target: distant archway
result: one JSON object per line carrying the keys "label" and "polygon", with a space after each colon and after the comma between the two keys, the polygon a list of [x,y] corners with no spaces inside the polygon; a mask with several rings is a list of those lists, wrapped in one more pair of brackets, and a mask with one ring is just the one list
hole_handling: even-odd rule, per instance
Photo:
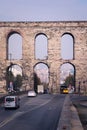
{"label": "distant archway", "polygon": [[66,85],[68,88],[69,84],[70,84],[75,87],[75,68],[73,64],[69,63],[65,63],[61,65],[60,72],[60,84],[62,85]]}
{"label": "distant archway", "polygon": [[43,85],[45,91],[46,90],[47,92],[49,81],[49,70],[47,65],[43,63],[39,63],[35,65],[34,68],[34,88],[37,93],[37,89],[38,85]]}
{"label": "distant archway", "polygon": [[7,86],[7,90],[10,91],[20,91],[20,90],[22,86],[22,69],[19,65],[15,64],[10,63],[12,64],[9,66],[8,65],[6,77]]}

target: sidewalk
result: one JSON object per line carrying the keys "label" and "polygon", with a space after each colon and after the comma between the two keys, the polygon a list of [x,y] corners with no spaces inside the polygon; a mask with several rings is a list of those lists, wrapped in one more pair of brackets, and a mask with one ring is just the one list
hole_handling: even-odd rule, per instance
{"label": "sidewalk", "polygon": [[67,94],[64,102],[64,104],[61,115],[58,126],[57,130],[83,130],[83,128],[80,120],[76,109],[73,105],[70,99],[70,96],[68,95]]}
{"label": "sidewalk", "polygon": [[78,115],[78,113],[75,107],[72,105],[71,108],[71,130],[84,130],[82,124]]}

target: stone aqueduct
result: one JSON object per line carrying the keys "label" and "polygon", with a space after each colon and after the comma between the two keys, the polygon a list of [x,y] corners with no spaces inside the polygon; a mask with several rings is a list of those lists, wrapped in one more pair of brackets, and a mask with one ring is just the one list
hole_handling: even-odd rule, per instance
{"label": "stone aqueduct", "polygon": [[[76,84],[75,82],[76,87],[78,86],[78,82],[81,81],[87,81],[87,21],[67,21],[63,22],[0,22],[0,87],[3,87],[3,90],[6,86],[6,70],[10,63],[10,62],[7,58],[7,43],[9,35],[15,32],[21,35],[22,37],[22,59],[20,60],[14,60],[10,61],[14,64],[17,64],[21,66],[23,71],[24,78],[23,79],[24,86],[28,86],[32,88],[33,88],[33,82],[34,84],[33,77],[33,69],[35,65],[36,64],[40,62],[45,63],[48,67],[50,72],[49,79],[49,88],[53,87],[52,86],[52,77],[55,79],[54,84],[55,84],[53,90],[59,91],[60,77],[60,66],[65,63],[69,63],[73,65],[75,68],[75,78]],[[45,60],[40,60],[35,59],[34,53],[35,47],[34,49],[35,45],[34,44],[36,35],[41,33],[46,35],[47,36],[48,44],[48,58]],[[73,49],[74,51],[74,55],[73,59],[69,60],[65,60],[61,58],[61,36],[66,33],[68,33],[72,35],[74,39],[74,45]]]}

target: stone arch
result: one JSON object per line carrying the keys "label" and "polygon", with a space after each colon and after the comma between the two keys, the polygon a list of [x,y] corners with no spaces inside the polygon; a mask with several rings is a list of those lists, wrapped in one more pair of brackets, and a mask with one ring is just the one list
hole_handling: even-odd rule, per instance
{"label": "stone arch", "polygon": [[[75,84],[76,72],[75,65],[70,62],[65,62],[61,64],[60,69],[60,84],[66,84],[68,86],[69,84],[73,84],[71,85],[74,86],[74,88],[76,88]],[[69,79],[68,84],[66,80],[68,79],[68,81]],[[68,78],[73,78],[71,79]]]}
{"label": "stone arch", "polygon": [[[12,58],[13,61],[13,59],[11,55],[11,53],[9,53],[10,49],[9,47],[12,46],[8,44],[10,44],[9,38],[10,40],[10,37],[14,37],[16,34],[15,40],[14,38],[14,43],[16,39],[18,43],[18,40],[19,38],[21,40],[20,44],[19,42],[18,45],[19,43],[21,48],[20,49],[21,53],[20,51],[21,55],[20,53],[21,57],[21,58],[17,58],[19,59],[17,60],[22,59],[22,37],[21,33],[17,31],[10,31],[7,36],[7,41],[6,54],[7,57],[5,58],[9,60]],[[15,46],[16,48],[18,47],[16,46]],[[15,57],[14,61],[16,59]],[[18,39],[17,39],[17,38],[18,38]]]}
{"label": "stone arch", "polygon": [[[12,83],[13,86],[12,91],[16,90],[15,91],[18,91],[18,89],[20,89],[20,87],[22,87],[22,84],[21,84],[21,86],[18,85],[16,85],[19,84],[19,82],[21,82],[22,83],[23,70],[22,70],[22,67],[19,64],[12,63],[6,68],[6,87],[7,87],[6,89],[8,90],[10,90],[11,88],[10,88],[10,83]],[[20,75],[20,76],[19,76]],[[21,79],[20,78],[21,78]],[[19,81],[20,80],[20,81]]]}
{"label": "stone arch", "polygon": [[72,36],[74,40],[74,36],[73,33],[69,32],[65,32],[63,33],[62,33],[61,37],[66,34],[68,34]]}
{"label": "stone arch", "polygon": [[43,35],[47,37],[48,40],[48,37],[46,33],[40,32],[35,35],[35,40],[38,35]]}
{"label": "stone arch", "polygon": [[[48,65],[45,63],[44,62],[39,62],[34,65],[34,79],[35,81],[34,81],[34,89],[35,89],[35,91],[37,92],[37,87],[38,87],[38,85],[43,85],[44,88],[44,91],[47,91],[49,87],[48,85],[49,84],[49,68]],[[38,82],[36,81],[35,76],[36,76],[36,78],[37,78]],[[36,86],[37,83],[37,86]],[[40,82],[38,83],[38,82]]]}
{"label": "stone arch", "polygon": [[42,64],[46,65],[48,68],[49,70],[49,65],[46,63],[42,61],[40,61],[36,63],[33,68],[33,70],[35,66],[41,63]]}
{"label": "stone arch", "polygon": [[[11,63],[6,69],[6,81],[7,91],[8,89],[11,81],[13,84],[13,89],[14,87],[16,91],[17,87],[17,86],[14,86],[16,82],[17,78],[18,75],[18,78],[20,74],[21,79],[21,83],[22,81],[23,71],[22,66],[18,65],[20,64]],[[16,66],[16,67],[15,68],[15,66]],[[19,71],[19,69],[20,69],[20,70]],[[21,85],[21,87],[22,87],[22,86]],[[19,88],[20,87],[18,87],[18,88]]]}
{"label": "stone arch", "polygon": [[[72,33],[66,32],[62,34],[61,39],[61,53],[62,59],[66,59],[71,60],[69,59],[74,59],[74,37]],[[70,48],[70,52],[69,50]],[[65,44],[66,44],[66,45],[65,46]],[[67,45],[68,45],[68,46],[67,47]]]}
{"label": "stone arch", "polygon": [[10,35],[14,34],[15,33],[19,34],[20,36],[21,34],[21,32],[17,30],[10,30],[7,34],[7,41],[9,39]]}
{"label": "stone arch", "polygon": [[[38,34],[36,34],[36,36],[35,36],[35,59],[42,59],[43,60],[43,59],[48,59],[48,38],[47,38],[47,35],[45,33],[38,33]],[[42,56],[39,54],[40,52],[42,52]],[[40,45],[39,42],[42,42]],[[39,53],[37,54],[37,52]],[[44,43],[42,44],[42,43]],[[40,50],[40,49],[42,49]],[[45,50],[43,51],[43,50]],[[39,45],[38,45],[39,44]],[[39,46],[39,47],[38,47]],[[38,50],[38,51],[37,51]]]}

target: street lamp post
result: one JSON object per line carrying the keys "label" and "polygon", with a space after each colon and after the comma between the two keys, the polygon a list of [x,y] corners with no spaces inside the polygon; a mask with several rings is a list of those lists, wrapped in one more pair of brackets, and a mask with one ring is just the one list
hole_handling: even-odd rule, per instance
{"label": "street lamp post", "polygon": [[12,56],[11,52],[9,55],[10,65],[11,65]]}
{"label": "street lamp post", "polygon": [[84,95],[86,95],[86,90],[85,81],[83,81],[83,85],[84,91]]}
{"label": "street lamp post", "polygon": [[10,64],[9,68],[10,66],[9,73],[10,71],[9,75],[10,73],[9,78],[10,78],[9,87],[10,91],[13,91],[13,81],[12,83],[11,78],[12,66],[11,59],[12,61],[12,54],[10,52],[9,56]]}
{"label": "street lamp post", "polygon": [[80,95],[81,87],[81,82],[79,80],[78,92],[79,96]]}

